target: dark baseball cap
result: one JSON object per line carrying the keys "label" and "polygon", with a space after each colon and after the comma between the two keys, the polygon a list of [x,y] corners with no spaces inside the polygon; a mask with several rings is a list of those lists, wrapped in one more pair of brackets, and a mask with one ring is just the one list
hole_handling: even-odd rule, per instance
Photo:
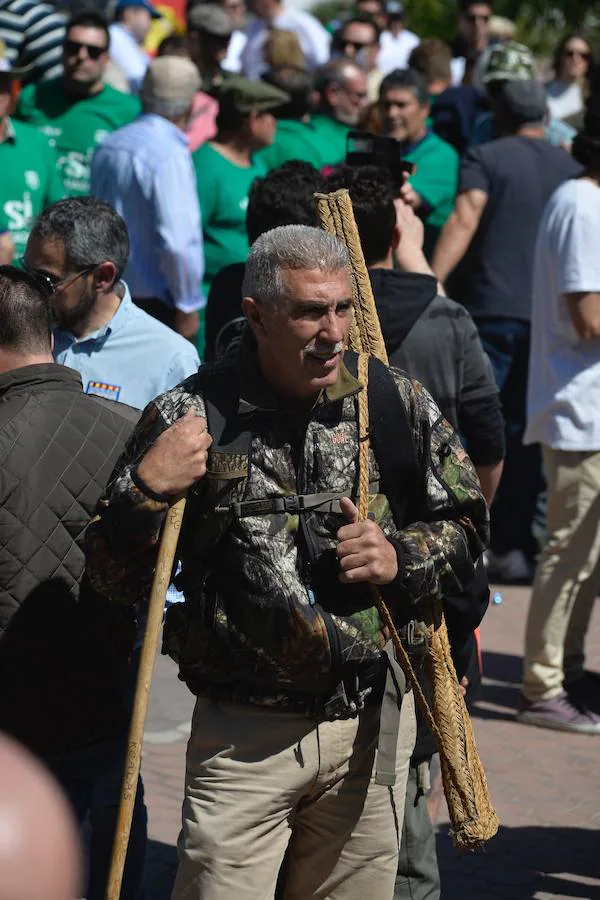
{"label": "dark baseball cap", "polygon": [[272,110],[289,103],[290,99],[288,94],[276,87],[261,81],[250,80],[242,76],[232,75],[223,80],[215,94],[220,105],[220,109],[245,114],[252,112],[263,112]]}
{"label": "dark baseball cap", "polygon": [[143,8],[149,13],[152,18],[157,19],[161,18],[161,14],[153,5],[149,0],[118,0],[115,9],[115,13],[117,13],[131,7]]}
{"label": "dark baseball cap", "polygon": [[507,82],[503,87],[498,100],[501,107],[513,121],[524,124],[541,122],[545,118],[548,106],[546,89],[538,80],[526,80]]}

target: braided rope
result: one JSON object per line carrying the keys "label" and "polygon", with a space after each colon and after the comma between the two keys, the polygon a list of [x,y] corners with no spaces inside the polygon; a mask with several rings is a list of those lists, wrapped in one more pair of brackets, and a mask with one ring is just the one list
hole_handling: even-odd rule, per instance
{"label": "braided rope", "polygon": [[[414,692],[426,722],[435,737],[440,755],[443,784],[452,825],[453,842],[458,849],[474,849],[495,835],[499,826],[499,820],[491,804],[484,770],[477,752],[471,721],[461,693],[451,655],[447,630],[441,609],[441,603],[431,603],[426,615],[429,644],[425,662],[425,670],[431,687],[432,709],[427,701],[408,655],[403,645],[388,607],[376,586],[372,586],[373,597],[385,631],[392,641],[398,662]],[[342,190],[329,195],[316,195],[319,216],[322,228],[346,242],[351,260],[354,302],[354,317],[349,336],[349,347],[359,353],[358,376],[364,388],[358,396],[359,466],[358,502],[359,521],[366,521],[369,510],[369,452],[368,365],[369,355],[375,356],[387,364],[387,355],[348,191]]]}

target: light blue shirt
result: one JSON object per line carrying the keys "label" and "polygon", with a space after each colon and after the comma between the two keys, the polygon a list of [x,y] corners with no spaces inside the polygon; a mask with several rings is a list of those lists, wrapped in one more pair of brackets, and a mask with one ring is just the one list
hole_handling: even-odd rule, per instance
{"label": "light blue shirt", "polygon": [[196,188],[196,178],[186,138],[182,131],[160,115],[142,114],[136,121],[110,134],[95,151],[91,169],[91,193],[107,202],[117,210],[127,223],[131,244],[131,255],[124,277],[134,298],[156,298],[185,312],[190,312],[206,305],[201,288],[204,272],[201,220]]}
{"label": "light blue shirt", "polygon": [[119,21],[110,25],[110,57],[123,73],[127,79],[131,91],[137,94],[141,87],[150,59],[148,55],[138,43],[134,37]]}
{"label": "light blue shirt", "polygon": [[72,334],[58,329],[54,331],[54,356],[57,362],[76,370],[81,374],[84,392],[95,394],[142,409],[157,396],[173,387],[198,370],[199,360],[195,347],[187,340],[138,308],[133,302],[127,285],[121,283],[125,293],[117,311],[111,320],[97,331],[78,339]]}

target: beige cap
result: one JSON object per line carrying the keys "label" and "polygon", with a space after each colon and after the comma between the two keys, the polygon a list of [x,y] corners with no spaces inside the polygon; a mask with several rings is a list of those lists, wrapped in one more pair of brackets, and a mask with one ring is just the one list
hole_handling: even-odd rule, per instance
{"label": "beige cap", "polygon": [[201,79],[196,65],[188,59],[180,57],[167,55],[153,60],[147,70],[140,93],[141,101],[187,102],[191,102],[195,93],[201,89]]}
{"label": "beige cap", "polygon": [[214,3],[203,3],[193,6],[188,13],[188,30],[195,30],[204,31],[211,35],[219,37],[229,37],[232,33],[234,29],[233,23],[230,16],[227,12],[224,7]]}

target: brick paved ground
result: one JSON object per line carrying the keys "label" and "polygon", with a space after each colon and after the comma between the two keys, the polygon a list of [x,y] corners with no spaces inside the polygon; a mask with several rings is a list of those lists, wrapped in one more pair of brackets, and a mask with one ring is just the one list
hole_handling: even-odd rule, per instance
{"label": "brick paved ground", "polygon": [[[503,824],[499,836],[482,852],[461,857],[454,852],[446,833],[447,823],[440,815],[439,848],[444,900],[548,900],[552,898],[600,900],[600,738],[569,735],[518,725],[514,720],[521,666],[520,662],[528,589],[506,589],[502,605],[490,608],[482,630],[486,678],[482,699],[474,716],[479,749],[487,770],[492,796]],[[143,765],[150,819],[149,900],[168,900],[175,866],[175,843],[178,834],[186,735],[193,702],[185,687],[178,682],[171,662],[163,658],[158,661],[147,731]],[[589,631],[588,665],[600,671],[600,604]]]}

